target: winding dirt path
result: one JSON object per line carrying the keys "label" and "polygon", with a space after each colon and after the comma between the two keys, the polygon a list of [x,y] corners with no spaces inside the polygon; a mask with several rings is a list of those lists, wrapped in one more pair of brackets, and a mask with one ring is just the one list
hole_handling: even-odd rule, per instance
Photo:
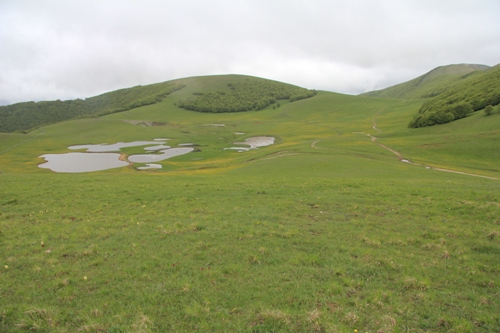
{"label": "winding dirt path", "polygon": [[0,152],[0,154],[2,154],[8,151],[25,143],[33,140],[39,137],[40,136],[45,134],[45,133],[42,128],[39,128],[39,130],[41,133],[29,139],[15,145]]}
{"label": "winding dirt path", "polygon": [[313,141],[311,144],[311,148],[322,149],[324,148],[318,147],[316,147],[316,144],[322,140],[315,140],[317,141]]}
{"label": "winding dirt path", "polygon": [[[404,158],[402,154],[395,150],[377,141],[377,137],[373,136],[369,134],[366,134],[372,142],[389,151],[396,155],[400,161],[414,165],[424,167],[427,169],[440,171],[445,172],[477,177],[494,180],[500,180],[500,178],[493,177],[475,174],[464,172],[447,169],[434,167],[429,166],[413,162],[408,159]],[[372,120],[373,126],[372,128],[381,133],[383,132],[377,127],[376,119],[384,109],[380,109],[377,113]],[[364,132],[354,132],[360,134],[364,134]]]}
{"label": "winding dirt path", "polygon": [[382,144],[377,141],[377,137],[373,136],[369,134],[366,134],[371,140],[374,143],[391,152],[396,155],[399,159],[401,161],[412,163],[413,162],[409,162],[409,160],[405,159],[399,152],[393,149],[386,146],[387,145]]}

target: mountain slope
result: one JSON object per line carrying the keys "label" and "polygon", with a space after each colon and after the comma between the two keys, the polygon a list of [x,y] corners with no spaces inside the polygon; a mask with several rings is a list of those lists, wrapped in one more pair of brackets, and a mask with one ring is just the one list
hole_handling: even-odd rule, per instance
{"label": "mountain slope", "polygon": [[91,117],[129,110],[135,108],[156,103],[160,101],[172,92],[183,88],[183,85],[173,82],[160,83],[117,90],[88,98],[84,100],[80,99],[64,101],[57,100],[55,101],[25,102],[4,106],[0,106],[0,132],[6,132],[27,131],[37,127],[72,119]]}
{"label": "mountain slope", "polygon": [[314,96],[317,92],[281,82],[254,77],[239,75],[221,75],[219,76],[194,77],[143,86],[139,86],[110,92],[83,100],[27,102],[4,106],[0,106],[0,132],[6,132],[27,131],[37,127],[73,119],[92,117],[129,110],[146,105],[158,103],[168,95],[189,85],[195,89],[188,89],[184,99],[179,101],[178,106],[185,109],[203,112],[232,112],[239,111],[260,110],[280,100],[294,101]]}
{"label": "mountain slope", "polygon": [[457,65],[440,66],[421,76],[411,80],[385,89],[365,93],[361,95],[375,97],[409,99],[427,98],[436,96],[448,89],[458,84],[470,76],[478,74],[490,68],[489,66],[473,64],[455,64]]}
{"label": "mountain slope", "polygon": [[463,118],[475,111],[483,109],[489,105],[494,106],[500,104],[500,64],[486,71],[476,72],[447,89],[439,95],[425,102],[420,109],[418,115],[412,120],[408,126],[412,128],[422,127],[437,124],[446,123],[454,120]]}

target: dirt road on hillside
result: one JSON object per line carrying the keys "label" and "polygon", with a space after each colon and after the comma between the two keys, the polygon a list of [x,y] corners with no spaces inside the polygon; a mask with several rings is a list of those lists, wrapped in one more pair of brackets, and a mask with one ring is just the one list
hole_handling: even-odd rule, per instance
{"label": "dirt road on hillside", "polygon": [[[396,155],[400,161],[414,165],[424,167],[427,169],[458,174],[477,177],[495,180],[500,180],[500,178],[498,178],[469,173],[463,172],[447,169],[433,167],[413,162],[408,159],[404,158],[401,153],[377,141],[377,137],[373,136],[369,134],[366,134],[372,142],[389,151]],[[381,133],[383,132],[377,127],[376,119],[384,109],[380,109],[377,113],[372,120],[373,125],[373,129]],[[361,132],[355,132],[358,133],[363,133]]]}
{"label": "dirt road on hillside", "polygon": [[45,134],[45,133],[42,128],[37,129],[41,132],[37,135],[27,140],[17,144],[13,145],[13,146],[6,149],[0,152],[0,154],[2,154],[8,151],[25,143],[33,140],[39,137],[40,136]]}

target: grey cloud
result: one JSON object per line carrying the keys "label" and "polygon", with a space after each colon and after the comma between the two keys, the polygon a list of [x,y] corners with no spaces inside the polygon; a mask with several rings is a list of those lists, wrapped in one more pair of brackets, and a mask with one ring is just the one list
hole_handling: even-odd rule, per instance
{"label": "grey cloud", "polygon": [[466,62],[496,65],[500,51],[500,22],[497,18],[500,4],[497,0],[443,0],[439,1],[419,0],[397,1],[385,0],[329,1],[323,0],[275,1],[251,0],[232,1],[216,0],[208,2],[199,0],[181,1],[38,1],[0,2],[0,46],[0,100],[10,102],[87,97],[115,89],[197,75],[236,73],[265,77],[311,88],[348,93],[357,93],[387,86],[411,79],[441,65]]}

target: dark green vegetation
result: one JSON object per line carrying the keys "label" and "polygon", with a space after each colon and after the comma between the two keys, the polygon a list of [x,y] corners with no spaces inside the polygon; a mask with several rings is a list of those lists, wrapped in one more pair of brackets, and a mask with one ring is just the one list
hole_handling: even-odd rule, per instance
{"label": "dark green vegetation", "polygon": [[[91,119],[80,119],[48,126],[27,134],[0,133],[0,332],[354,332],[500,332],[500,161],[500,113],[497,106],[489,117],[479,111],[461,120],[443,125],[409,130],[406,125],[422,105],[422,100],[387,99],[319,92],[315,97],[251,112],[213,113],[192,112],[178,108],[179,101],[190,97],[195,92],[204,94],[222,90],[231,82],[244,78],[233,76],[188,78],[176,81],[184,87],[155,104]],[[161,170],[139,172],[132,167],[85,174],[58,174],[37,167],[40,154],[67,152],[67,145],[154,139],[167,136],[171,145],[187,142],[197,143],[198,152],[163,161]],[[277,144],[243,153],[223,150],[234,142],[258,135],[274,136]],[[399,161],[399,157],[379,144],[394,150],[417,165]],[[163,126],[134,126],[135,121],[155,122]],[[473,174],[489,178],[440,171],[423,166]],[[135,154],[139,148],[127,148],[124,154]]]}
{"label": "dark green vegetation", "polygon": [[[189,110],[204,112],[237,112],[255,110],[261,110],[280,100],[287,100],[291,102],[311,97],[315,95],[316,91],[302,88],[274,81],[251,77],[238,80],[228,83],[229,89],[220,90],[206,93],[200,92],[194,92],[192,97],[179,101],[179,107]],[[275,107],[280,106],[279,102]]]}
{"label": "dark green vegetation", "polygon": [[141,86],[118,90],[93,97],[84,100],[80,99],[63,101],[24,102],[5,106],[0,106],[0,132],[6,132],[27,131],[45,125],[72,119],[101,116],[112,113],[120,112],[147,105],[153,104],[159,102],[169,94],[184,87],[171,81],[163,83]]}
{"label": "dark green vegetation", "polygon": [[434,98],[424,103],[420,109],[418,115],[410,122],[409,127],[415,128],[444,123],[463,118],[475,111],[481,110],[489,105],[494,106],[500,104],[500,64],[486,71],[472,75],[467,79],[449,88]]}
{"label": "dark green vegetation", "polygon": [[428,99],[422,106],[417,114],[409,124],[409,128],[415,128],[447,123],[465,117],[474,112],[483,109],[489,105],[494,106],[500,104],[500,65],[493,67],[478,65],[461,64],[438,67],[428,73],[410,81],[381,90],[365,93],[364,96],[405,99]]}

